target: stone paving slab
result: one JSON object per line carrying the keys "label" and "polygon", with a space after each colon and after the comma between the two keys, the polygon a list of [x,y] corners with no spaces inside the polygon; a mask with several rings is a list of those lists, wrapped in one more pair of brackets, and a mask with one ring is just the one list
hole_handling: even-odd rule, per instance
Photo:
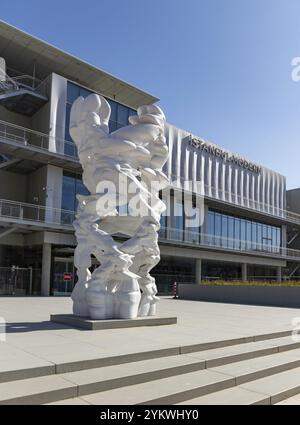
{"label": "stone paving slab", "polygon": [[80,397],[85,401],[94,405],[119,405],[152,404],[174,404],[184,400],[202,395],[209,391],[221,390],[233,386],[235,381],[232,377],[211,371],[203,370],[198,372],[194,372],[183,375],[162,379],[155,386],[155,382],[149,382],[102,392]]}
{"label": "stone paving slab", "polygon": [[205,369],[205,362],[198,359],[183,355],[177,355],[168,357],[148,360],[96,369],[92,369],[70,373],[61,374],[60,377],[78,385],[79,396],[86,394],[94,393],[111,389],[123,387],[129,385],[137,384],[142,382],[153,381],[172,376]]}
{"label": "stone paving slab", "polygon": [[59,400],[60,398],[64,399],[78,396],[77,395],[77,385],[67,381],[56,375],[51,375],[42,377],[23,380],[12,382],[0,383],[0,405],[11,404],[39,404]]}
{"label": "stone paving slab", "polygon": [[300,367],[300,356],[293,351],[286,353],[279,353],[258,358],[251,359],[217,367],[210,369],[216,372],[223,373],[231,376],[236,377],[236,386],[252,380],[262,378],[271,374],[279,373],[291,369]]}
{"label": "stone paving slab", "polygon": [[285,399],[299,394],[300,390],[300,367],[295,369],[283,372],[274,376],[271,376],[247,383],[241,385],[241,387],[247,390],[263,393],[271,397],[271,404],[276,404]]}
{"label": "stone paving slab", "polygon": [[275,404],[278,405],[300,405],[300,394],[298,394],[294,396],[284,400],[278,403]]}
{"label": "stone paving slab", "polygon": [[178,404],[179,405],[270,405],[270,396],[252,391],[247,390],[240,387],[233,387],[211,394],[189,400]]}
{"label": "stone paving slab", "polygon": [[162,298],[159,304],[159,313],[171,317],[178,316],[177,325],[117,329],[93,331],[78,329],[71,329],[67,325],[49,322],[50,314],[72,314],[72,304],[69,297],[34,297],[30,298],[20,297],[0,297],[0,316],[6,320],[6,342],[0,342],[0,372],[25,368],[32,364],[50,366],[54,364],[61,366],[63,372],[66,364],[78,361],[93,360],[117,356],[126,356],[141,352],[164,350],[175,355],[179,347],[191,345],[212,344],[212,349],[216,342],[239,338],[244,339],[255,335],[286,331],[292,328],[292,320],[300,315],[300,310],[271,307],[244,306],[225,304],[219,304],[177,300],[169,298]]}

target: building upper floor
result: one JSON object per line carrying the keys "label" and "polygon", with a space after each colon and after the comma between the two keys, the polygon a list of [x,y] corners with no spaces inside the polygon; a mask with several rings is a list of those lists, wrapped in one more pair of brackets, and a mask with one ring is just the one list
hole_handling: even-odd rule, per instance
{"label": "building upper floor", "polygon": [[[87,193],[81,181],[81,167],[77,157],[76,148],[69,134],[69,122],[71,105],[78,96],[85,97],[94,92],[104,95],[108,100],[111,106],[110,130],[113,131],[127,124],[129,116],[136,113],[137,106],[157,102],[157,98],[15,28],[0,22],[0,54],[5,60],[5,76],[0,77],[0,199],[23,203],[40,208],[64,210],[66,215],[58,214],[59,218],[66,217],[69,222],[76,207],[76,193]],[[183,190],[192,192],[195,196],[204,197],[210,208],[250,220],[257,220],[268,225],[281,226],[286,223],[300,227],[300,211],[294,208],[295,202],[287,206],[285,177],[274,171],[250,161],[199,138],[185,131],[168,124],[166,128],[166,136],[170,154],[165,170],[170,179],[171,187],[179,193]],[[31,92],[44,97],[43,103],[27,93]]]}

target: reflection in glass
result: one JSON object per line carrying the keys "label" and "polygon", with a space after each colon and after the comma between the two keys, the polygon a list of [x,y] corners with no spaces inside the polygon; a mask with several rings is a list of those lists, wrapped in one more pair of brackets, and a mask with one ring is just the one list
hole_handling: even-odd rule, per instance
{"label": "reflection in glass", "polygon": [[246,220],[246,248],[247,250],[251,250],[252,246],[252,225],[251,221]]}
{"label": "reflection in glass", "polygon": [[246,249],[246,221],[243,219],[241,219],[241,249],[244,250]]}
{"label": "reflection in glass", "polygon": [[[73,156],[77,156],[76,147],[69,133],[69,129],[70,115],[71,107],[73,103],[79,96],[83,96],[85,98],[93,92],[87,89],[70,82],[68,82],[67,87],[67,99],[66,110],[65,133],[65,140],[70,143],[65,143],[64,152],[67,155]],[[137,115],[135,110],[120,104],[110,99],[107,99],[111,107],[111,114],[109,124],[109,128],[110,132],[116,131],[118,129],[128,125],[128,117],[132,115]]]}
{"label": "reflection in glass", "polygon": [[228,217],[224,215],[222,215],[222,242],[221,246],[227,248],[228,246]]}
{"label": "reflection in glass", "polygon": [[252,222],[252,233],[251,231],[252,235],[251,235],[252,237],[252,250],[256,250],[257,242],[257,224],[256,222]]}
{"label": "reflection in glass", "polygon": [[183,240],[184,220],[183,213],[183,205],[181,200],[176,200],[175,198],[174,203],[174,212],[175,232],[175,239],[181,241]]}
{"label": "reflection in glass", "polygon": [[208,213],[208,241],[207,241],[209,245],[213,245],[214,243],[215,223],[214,225],[214,223],[215,213],[210,211]]}
{"label": "reflection in glass", "polygon": [[221,246],[221,225],[222,221],[221,218],[221,214],[216,213],[215,216],[215,245],[217,246]]}
{"label": "reflection in glass", "polygon": [[225,248],[240,250],[254,250],[271,252],[276,253],[280,253],[281,239],[281,228],[256,222],[256,221],[247,220],[224,214],[211,210],[208,211],[208,243],[215,246],[221,246]]}
{"label": "reflection in glass", "polygon": [[239,250],[241,247],[241,237],[240,233],[241,227],[240,219],[236,218],[234,220],[234,248]]}
{"label": "reflection in glass", "polygon": [[234,248],[234,219],[233,217],[229,217],[228,220],[228,247],[232,249]]}

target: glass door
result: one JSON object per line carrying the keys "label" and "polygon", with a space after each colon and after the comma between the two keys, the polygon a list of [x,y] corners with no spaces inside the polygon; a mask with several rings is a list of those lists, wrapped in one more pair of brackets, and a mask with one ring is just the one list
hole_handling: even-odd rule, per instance
{"label": "glass door", "polygon": [[53,272],[52,291],[51,291],[54,296],[63,296],[70,295],[73,289],[74,285],[74,277],[75,279],[74,270],[74,264],[73,257],[70,258],[56,257],[54,259]]}

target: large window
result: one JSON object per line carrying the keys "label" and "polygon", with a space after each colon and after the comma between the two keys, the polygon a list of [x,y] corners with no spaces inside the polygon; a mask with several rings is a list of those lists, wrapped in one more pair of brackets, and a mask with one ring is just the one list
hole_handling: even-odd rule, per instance
{"label": "large window", "polygon": [[[64,152],[66,155],[77,156],[76,147],[69,133],[70,116],[71,108],[73,103],[79,96],[86,97],[93,92],[73,83],[68,82],[67,87],[67,97],[66,114],[65,145]],[[132,115],[136,115],[136,111],[130,108],[120,104],[112,100],[107,99],[111,107],[111,115],[109,123],[110,133],[128,124],[128,118]]]}
{"label": "large window", "polygon": [[174,198],[174,223],[175,227],[174,231],[176,240],[183,241],[184,239],[184,232],[183,234],[184,228],[184,211],[182,201],[183,200]]}
{"label": "large window", "polygon": [[280,253],[281,239],[281,228],[261,223],[251,220],[246,220],[242,218],[228,215],[217,212],[218,211],[209,210],[208,215],[208,235],[207,240],[210,245],[239,250],[256,251],[264,251],[276,253]]}
{"label": "large window", "polygon": [[84,195],[88,195],[89,192],[82,182],[80,175],[78,175],[64,171],[63,177],[62,196],[62,210],[66,210],[66,212],[62,211],[61,221],[64,223],[69,223],[72,217],[67,211],[76,211],[78,202],[76,196],[78,194]]}

